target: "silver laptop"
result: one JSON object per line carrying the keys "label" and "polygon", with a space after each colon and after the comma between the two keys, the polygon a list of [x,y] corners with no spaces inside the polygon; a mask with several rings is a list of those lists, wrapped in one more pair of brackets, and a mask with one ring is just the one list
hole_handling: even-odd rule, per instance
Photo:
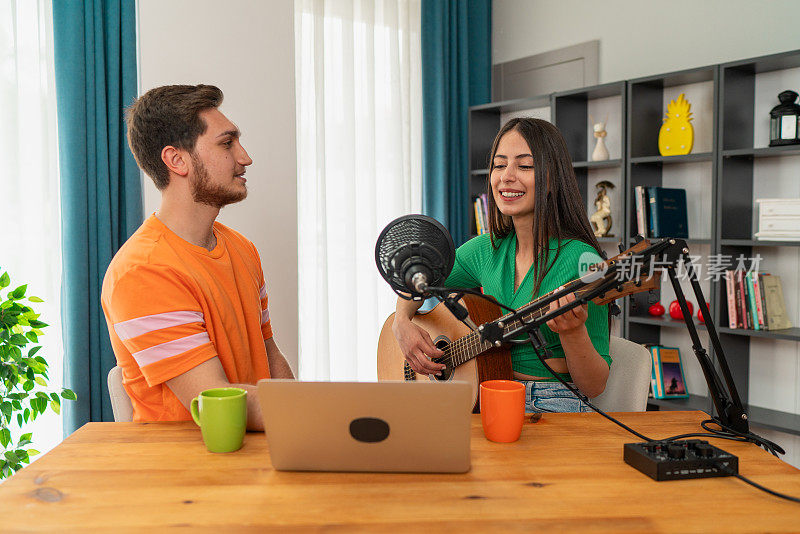
{"label": "silver laptop", "polygon": [[438,472],[461,473],[470,470],[470,423],[472,404],[471,386],[465,382],[414,382],[388,381],[373,383],[333,382],[303,382],[273,379],[258,381],[258,394],[273,467],[278,470],[324,471],[411,472]]}

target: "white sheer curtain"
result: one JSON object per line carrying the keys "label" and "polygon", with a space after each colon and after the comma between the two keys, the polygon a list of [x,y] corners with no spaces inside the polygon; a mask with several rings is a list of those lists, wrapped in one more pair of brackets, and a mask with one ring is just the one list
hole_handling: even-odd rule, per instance
{"label": "white sheer curtain", "polygon": [[300,378],[306,380],[375,380],[378,331],[394,308],[395,298],[388,285],[379,277],[374,260],[374,244],[381,229],[395,217],[421,210],[421,96],[420,0],[295,0],[298,177]]}
{"label": "white sheer curtain", "polygon": [[[11,289],[24,284],[29,285],[27,294],[41,297],[46,302],[35,305],[43,321],[49,324],[40,340],[43,349],[39,353],[49,361],[49,390],[58,391],[62,384],[62,354],[60,312],[61,270],[59,188],[53,51],[52,0],[0,0],[0,273],[7,271],[11,279]],[[49,410],[25,430],[33,432],[34,448],[44,453],[62,440],[61,418]]]}

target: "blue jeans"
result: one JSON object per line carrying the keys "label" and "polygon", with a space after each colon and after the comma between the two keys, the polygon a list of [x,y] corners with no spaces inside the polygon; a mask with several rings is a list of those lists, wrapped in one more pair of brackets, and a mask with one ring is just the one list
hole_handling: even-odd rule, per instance
{"label": "blue jeans", "polygon": [[572,392],[559,382],[521,381],[525,386],[526,394],[526,403],[525,407],[526,413],[545,412],[589,412],[593,411],[588,405],[576,397]]}

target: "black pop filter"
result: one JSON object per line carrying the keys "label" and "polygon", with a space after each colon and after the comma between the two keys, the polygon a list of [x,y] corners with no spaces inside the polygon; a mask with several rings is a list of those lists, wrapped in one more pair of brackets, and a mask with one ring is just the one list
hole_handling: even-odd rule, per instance
{"label": "black pop filter", "polygon": [[439,286],[443,284],[453,267],[455,256],[455,247],[451,236],[444,226],[433,218],[423,215],[413,214],[400,217],[389,223],[380,234],[376,243],[375,254],[376,264],[381,275],[398,295],[406,299],[427,297],[425,290],[426,286]]}

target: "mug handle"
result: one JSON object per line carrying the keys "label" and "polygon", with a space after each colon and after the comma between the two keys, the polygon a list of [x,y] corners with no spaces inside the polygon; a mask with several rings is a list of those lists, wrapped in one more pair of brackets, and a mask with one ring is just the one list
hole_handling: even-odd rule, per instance
{"label": "mug handle", "polygon": [[201,426],[198,406],[199,398],[200,397],[196,397],[192,399],[190,406],[190,412],[195,423],[199,426]]}

